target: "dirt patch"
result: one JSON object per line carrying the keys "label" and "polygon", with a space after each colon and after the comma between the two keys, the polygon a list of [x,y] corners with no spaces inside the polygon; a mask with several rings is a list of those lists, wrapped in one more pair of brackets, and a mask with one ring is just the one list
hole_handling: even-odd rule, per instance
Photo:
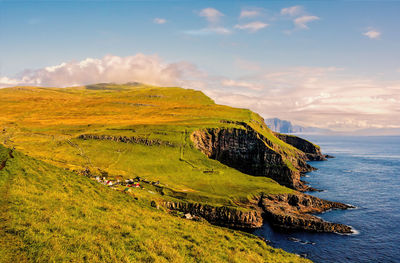
{"label": "dirt patch", "polygon": [[1,172],[2,168],[3,170],[6,165],[7,159],[3,161],[0,163],[0,170]]}

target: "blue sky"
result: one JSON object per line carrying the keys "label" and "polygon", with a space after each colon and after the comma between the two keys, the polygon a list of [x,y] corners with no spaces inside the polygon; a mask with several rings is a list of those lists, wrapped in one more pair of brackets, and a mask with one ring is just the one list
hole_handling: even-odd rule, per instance
{"label": "blue sky", "polygon": [[[146,56],[157,56],[156,63],[174,66],[175,76],[165,76],[161,82],[153,81],[150,76],[147,82],[156,84],[175,83],[173,79],[182,86],[202,89],[218,102],[236,106],[249,107],[267,117],[276,116],[293,120],[301,124],[325,127],[400,127],[399,121],[393,119],[399,108],[400,95],[398,89],[400,74],[400,1],[395,1],[0,1],[0,76],[5,84],[22,83],[28,69],[30,82],[46,75],[47,80],[53,78],[49,83],[40,78],[40,84],[57,85],[61,72],[54,78],[44,68],[66,63],[65,68],[88,58],[102,60],[96,63],[106,63],[102,59],[107,55],[124,58],[142,54]],[[289,103],[277,105],[275,100],[281,100],[286,93]],[[338,85],[353,91],[343,97],[339,92],[344,92]],[[72,84],[83,84],[89,80],[79,77]],[[327,113],[335,112],[336,123],[332,121],[332,116],[326,117]],[[373,103],[372,109],[362,110]],[[70,85],[61,81],[59,86]],[[310,81],[317,84],[310,88]],[[299,98],[303,91],[305,98]],[[276,76],[286,76],[278,80]],[[322,91],[316,89],[319,84]]]}

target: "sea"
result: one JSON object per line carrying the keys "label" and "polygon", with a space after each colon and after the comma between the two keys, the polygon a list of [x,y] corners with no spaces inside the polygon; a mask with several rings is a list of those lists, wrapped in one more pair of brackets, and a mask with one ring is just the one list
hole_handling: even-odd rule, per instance
{"label": "sea", "polygon": [[308,173],[303,178],[309,185],[323,191],[307,193],[314,196],[325,199],[353,205],[356,209],[330,211],[317,215],[327,221],[350,225],[356,233],[348,235],[343,235],[331,233],[284,232],[276,231],[267,224],[253,233],[271,241],[271,246],[303,256],[317,262],[400,262],[400,136],[369,137],[359,136],[335,136],[301,135],[301,137],[320,145],[323,153],[335,156],[335,158],[319,162],[309,162],[319,170]]}

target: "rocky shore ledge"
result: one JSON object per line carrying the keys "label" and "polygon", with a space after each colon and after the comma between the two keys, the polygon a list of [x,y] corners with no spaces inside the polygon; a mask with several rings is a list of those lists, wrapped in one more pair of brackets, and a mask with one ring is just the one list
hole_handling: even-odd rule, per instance
{"label": "rocky shore ledge", "polygon": [[301,193],[294,194],[264,195],[248,204],[243,204],[243,210],[236,208],[222,206],[220,207],[204,204],[179,201],[174,201],[164,202],[163,206],[171,210],[175,210],[201,217],[213,224],[227,227],[243,229],[252,229],[261,227],[266,222],[270,223],[272,227],[285,230],[301,230],[315,232],[352,233],[351,227],[342,224],[327,222],[314,215],[316,213],[321,213],[333,209],[347,209],[352,207],[345,204],[325,200]]}
{"label": "rocky shore ledge", "polygon": [[263,196],[260,201],[260,205],[264,212],[264,217],[273,227],[285,230],[303,230],[315,232],[352,233],[351,227],[342,224],[327,222],[312,214],[321,213],[333,209],[346,209],[354,207],[344,204],[325,200],[309,195],[298,193],[300,194],[293,194],[271,195]]}

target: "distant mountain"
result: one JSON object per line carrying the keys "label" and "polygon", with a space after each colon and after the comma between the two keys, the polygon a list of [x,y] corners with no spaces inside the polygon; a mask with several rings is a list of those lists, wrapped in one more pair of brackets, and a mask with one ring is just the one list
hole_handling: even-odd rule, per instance
{"label": "distant mountain", "polygon": [[289,121],[283,120],[282,120],[278,118],[269,118],[271,119],[266,119],[265,122],[270,129],[276,132],[283,133],[294,133],[303,132],[304,128],[305,127],[294,125]]}
{"label": "distant mountain", "polygon": [[313,127],[305,127],[297,125],[293,125],[290,121],[284,120],[282,120],[278,118],[269,118],[271,119],[266,119],[265,122],[270,129],[276,132],[283,133],[321,133],[332,132],[328,129],[324,129]]}

